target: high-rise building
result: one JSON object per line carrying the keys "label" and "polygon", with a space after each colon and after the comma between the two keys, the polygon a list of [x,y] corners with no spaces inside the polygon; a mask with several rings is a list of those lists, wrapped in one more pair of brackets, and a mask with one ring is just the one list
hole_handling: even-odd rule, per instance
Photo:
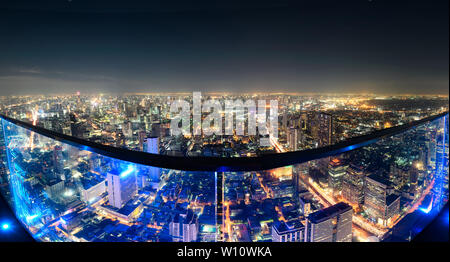
{"label": "high-rise building", "polygon": [[145,147],[144,145],[145,152],[155,154],[159,154],[159,137],[155,136],[150,136],[152,137],[147,137],[144,141]]}
{"label": "high-rise building", "polygon": [[[147,138],[144,142],[144,151],[148,153],[157,154],[159,154],[159,137],[157,136],[152,136]],[[149,177],[151,181],[155,182],[159,181],[160,176],[161,172],[161,169],[157,167],[150,167],[149,170]]]}
{"label": "high-rise building", "polygon": [[363,204],[364,200],[364,195],[365,177],[368,175],[364,169],[360,166],[355,165],[351,165],[348,167],[342,183],[342,195],[344,199],[352,204],[357,205]]}
{"label": "high-rise building", "polygon": [[58,145],[54,147],[53,156],[53,163],[55,176],[52,178],[60,178],[64,171],[64,167],[62,147]]}
{"label": "high-rise building", "polygon": [[348,166],[344,164],[341,160],[337,158],[333,158],[329,163],[328,170],[328,186],[333,190],[333,194],[338,194],[342,189],[342,181],[346,173]]}
{"label": "high-rise building", "polygon": [[304,234],[305,228],[304,226],[299,219],[289,221],[285,222],[286,221],[281,221],[275,222],[272,226],[272,242],[304,242]]}
{"label": "high-rise building", "polygon": [[169,234],[171,235],[174,242],[193,242],[197,241],[198,233],[198,219],[197,215],[192,212],[189,208],[186,214],[176,214],[172,220],[169,224]]}
{"label": "high-rise building", "polygon": [[333,144],[332,138],[333,126],[332,127],[333,119],[332,115],[326,113],[320,112],[321,113],[314,114],[312,117],[312,121],[310,121],[310,128],[312,137],[317,140],[317,144],[320,148],[321,147]]}
{"label": "high-rise building", "polygon": [[107,173],[108,190],[108,194],[109,204],[114,207],[120,208],[128,201],[137,193],[137,189],[136,172],[134,168],[130,166],[128,169],[122,171],[117,169],[113,169],[113,170]]}
{"label": "high-rise building", "polygon": [[290,151],[297,151],[299,148],[299,142],[300,132],[299,128],[292,127],[287,130],[287,139],[289,146]]}
{"label": "high-rise building", "polygon": [[353,211],[351,206],[343,202],[337,204],[310,214],[307,219],[305,231],[305,238],[306,242],[352,242],[352,219]]}
{"label": "high-rise building", "polygon": [[145,131],[142,130],[138,132],[139,149],[142,151],[144,151],[144,146],[145,140],[147,137],[147,135]]}
{"label": "high-rise building", "polygon": [[368,215],[371,220],[384,226],[387,226],[392,218],[394,216],[399,213],[399,197],[393,194],[392,193],[392,188],[390,182],[375,174],[366,177],[365,193],[364,202],[364,210]]}
{"label": "high-rise building", "polygon": [[317,116],[317,123],[319,127],[318,133],[319,147],[330,145],[333,143],[332,138],[333,127],[332,124],[332,115],[325,113],[319,113]]}

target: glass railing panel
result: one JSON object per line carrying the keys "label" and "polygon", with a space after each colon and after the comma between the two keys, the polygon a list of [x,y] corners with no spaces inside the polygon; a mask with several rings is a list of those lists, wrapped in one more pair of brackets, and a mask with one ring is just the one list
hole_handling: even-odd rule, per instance
{"label": "glass railing panel", "polygon": [[42,241],[186,241],[216,241],[216,178],[214,172],[180,171],[136,164],[90,152],[89,148],[77,147],[46,137],[2,119],[2,139],[3,163],[1,169],[2,194],[9,199],[18,219],[23,223],[35,239]]}
{"label": "glass railing panel", "polygon": [[448,117],[441,118],[415,127],[403,133],[383,138],[373,143],[357,149],[347,148],[345,153],[271,170],[248,172],[223,172],[222,197],[223,198],[221,236],[224,241],[329,242],[370,241],[408,241],[420,232],[442,208],[448,199]]}
{"label": "glass railing panel", "polygon": [[350,146],[343,149],[340,154],[268,170],[215,172],[185,171],[160,168],[124,161],[92,152],[85,145],[73,146],[31,131],[2,119],[0,141],[2,164],[0,168],[0,191],[10,203],[19,219],[37,240],[44,241],[209,241],[252,242],[261,241],[292,242],[400,241],[410,240],[429,223],[448,201],[448,115],[413,127],[402,133],[369,141],[361,148]]}

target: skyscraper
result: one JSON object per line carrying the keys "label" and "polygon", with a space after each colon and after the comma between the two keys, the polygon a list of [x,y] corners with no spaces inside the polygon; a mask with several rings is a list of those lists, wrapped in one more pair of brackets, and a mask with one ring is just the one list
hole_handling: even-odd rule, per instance
{"label": "skyscraper", "polygon": [[390,182],[384,179],[377,175],[374,174],[366,177],[366,181],[364,201],[364,210],[374,222],[378,223],[384,226],[388,225],[392,217],[399,213],[399,197],[390,193],[392,193],[392,187],[390,186]]}
{"label": "skyscraper", "polygon": [[[155,154],[159,154],[159,137],[157,136],[152,136],[147,138],[144,142],[145,143],[144,148],[145,148],[145,152]],[[150,180],[154,182],[159,181],[161,170],[160,168],[154,167],[150,167],[149,170],[150,175],[149,173]]]}
{"label": "skyscraper", "polygon": [[342,196],[349,202],[355,205],[363,204],[364,200],[364,194],[365,178],[368,174],[367,175],[362,167],[355,165],[351,165],[347,170],[343,180],[342,187]]}
{"label": "skyscraper", "polygon": [[56,178],[60,179],[60,178],[64,179],[64,177],[62,176],[64,172],[64,167],[62,147],[58,145],[54,147],[53,156],[54,175],[53,178]]}
{"label": "skyscraper", "polygon": [[348,166],[344,164],[341,160],[337,158],[333,158],[329,163],[328,170],[328,186],[332,189],[334,194],[335,194],[339,193],[342,189],[342,181],[347,170]]}
{"label": "skyscraper", "polygon": [[352,242],[352,218],[353,210],[349,205],[341,201],[340,203],[310,214],[307,219],[305,234],[305,238],[306,242]]}
{"label": "skyscraper", "polygon": [[322,112],[316,115],[317,119],[316,122],[318,126],[318,135],[319,147],[330,145],[333,143],[332,138],[332,131],[333,127],[332,126],[332,115],[330,114],[324,113]]}
{"label": "skyscraper", "polygon": [[116,208],[120,208],[136,194],[137,192],[136,172],[134,167],[130,166],[125,170],[121,170],[115,169],[107,173],[108,191],[108,197],[110,205]]}
{"label": "skyscraper", "polygon": [[155,154],[159,154],[159,137],[155,136],[149,136],[151,137],[147,137],[144,141],[145,145],[145,152]]}
{"label": "skyscraper", "polygon": [[142,130],[138,132],[139,149],[142,151],[144,151],[144,145],[146,138],[147,135],[145,131]]}
{"label": "skyscraper", "polygon": [[292,127],[287,130],[287,140],[289,145],[289,149],[292,151],[297,151],[299,148],[298,144],[299,140],[300,132],[299,128],[293,127]]}

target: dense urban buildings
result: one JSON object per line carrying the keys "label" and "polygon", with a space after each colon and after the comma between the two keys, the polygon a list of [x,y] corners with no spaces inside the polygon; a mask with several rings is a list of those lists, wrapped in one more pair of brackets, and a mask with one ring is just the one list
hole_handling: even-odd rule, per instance
{"label": "dense urban buildings", "polygon": [[341,202],[340,203],[318,211],[308,215],[307,220],[305,234],[305,238],[307,242],[352,242],[352,216],[353,210],[348,204]]}
{"label": "dense urban buildings", "polygon": [[[175,115],[170,112],[169,103],[177,99],[193,100],[189,94],[131,95],[76,95],[58,97],[3,97],[0,106],[2,115],[32,124],[26,128],[3,118],[0,135],[0,181],[2,194],[10,200],[19,218],[36,239],[44,241],[262,241],[287,242],[331,242],[409,240],[412,232],[403,223],[420,223],[422,217],[437,211],[448,198],[448,117],[444,115],[436,120],[422,123],[401,133],[384,137],[354,150],[348,148],[337,154],[268,170],[240,171],[186,171],[139,164],[99,154],[82,145],[69,144],[28,129],[38,127],[103,145],[154,154],[190,158],[214,156],[223,158],[254,157],[287,152],[321,148],[380,130],[401,125],[448,111],[448,99],[444,97],[410,97],[406,104],[403,97],[270,95],[261,95],[257,98],[279,100],[278,137],[272,137],[270,146],[260,146],[260,135],[171,135],[170,124]],[[234,95],[232,99],[255,99],[255,95]],[[215,94],[206,96],[222,101],[227,97]]]}

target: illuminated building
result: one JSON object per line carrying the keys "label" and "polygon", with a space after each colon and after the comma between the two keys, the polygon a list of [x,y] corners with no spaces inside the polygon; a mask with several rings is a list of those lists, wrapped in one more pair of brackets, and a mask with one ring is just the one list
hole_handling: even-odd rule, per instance
{"label": "illuminated building", "polygon": [[155,136],[151,136],[153,137],[149,137],[144,140],[145,145],[144,149],[145,152],[155,154],[159,154],[159,137]]}
{"label": "illuminated building", "polygon": [[364,206],[365,211],[373,221],[382,225],[387,226],[390,221],[392,217],[399,213],[400,203],[400,199],[398,195],[392,194],[392,187],[390,186],[390,182],[374,174],[367,177],[366,178]]}
{"label": "illuminated building", "polygon": [[123,206],[119,208],[113,207],[106,205],[101,205],[98,209],[120,220],[128,223],[133,221],[140,215],[143,210],[143,204],[146,199],[146,196],[141,196],[137,198],[127,201]]}
{"label": "illuminated building", "polygon": [[332,115],[322,112],[316,114],[312,122],[311,120],[311,131],[314,138],[317,139],[319,148],[320,147],[330,145],[334,142],[332,141],[333,133],[333,119]]}
{"label": "illuminated building", "polygon": [[132,167],[128,167],[126,170],[120,171],[116,169],[111,171],[107,173],[108,193],[109,204],[116,208],[120,208],[136,194],[137,190],[136,172]]}
{"label": "illuminated building", "polygon": [[342,196],[349,202],[356,205],[363,204],[364,200],[364,196],[365,178],[367,175],[362,167],[355,165],[350,165],[344,177],[342,185]]}
{"label": "illuminated building", "polygon": [[337,204],[310,214],[307,219],[305,234],[305,238],[306,242],[352,242],[352,219],[353,211],[350,205],[343,202]]}
{"label": "illuminated building", "polygon": [[344,165],[341,160],[337,158],[333,158],[329,163],[328,170],[328,186],[332,189],[335,194],[341,191],[342,189],[342,181],[346,173],[348,166]]}
{"label": "illuminated building", "polygon": [[144,151],[144,146],[145,140],[147,136],[146,132],[144,131],[139,131],[138,133],[139,149],[142,151]]}
{"label": "illuminated building", "polygon": [[[155,154],[159,154],[159,145],[160,145],[159,141],[160,141],[158,136],[152,136],[147,138],[144,142],[145,144],[144,143],[145,152]],[[154,167],[150,167],[149,171],[150,171],[149,177],[151,181],[159,181],[161,170],[160,168]]]}
{"label": "illuminated building", "polygon": [[309,215],[312,211],[312,198],[310,193],[299,197],[299,206],[302,213],[305,217]]}
{"label": "illuminated building", "polygon": [[289,149],[292,151],[297,151],[299,148],[298,144],[299,142],[300,130],[297,128],[292,127],[287,130],[287,140],[289,145]]}
{"label": "illuminated building", "polygon": [[87,203],[89,203],[99,198],[102,194],[106,192],[106,181],[102,178],[100,178],[96,176],[90,175],[92,176],[85,175],[80,179],[81,187],[81,200]]}
{"label": "illuminated building", "polygon": [[198,233],[198,220],[197,215],[195,215],[190,208],[186,214],[176,214],[172,220],[169,225],[169,233],[172,237],[174,242],[180,242],[178,241],[187,242],[193,242],[197,241]]}
{"label": "illuminated building", "polygon": [[303,224],[297,219],[286,222],[284,221],[279,221],[275,222],[272,226],[272,242],[303,242],[304,240],[304,234],[305,228]]}
{"label": "illuminated building", "polygon": [[55,177],[61,178],[62,173],[63,175],[64,170],[63,155],[61,146],[56,146],[54,147],[53,156],[53,161]]}
{"label": "illuminated building", "polygon": [[[236,142],[226,149],[240,159],[220,155],[216,158],[186,157],[169,158],[163,153],[174,144],[185,150],[183,144],[195,141],[187,137],[173,138],[159,137],[161,153],[156,155],[136,150],[138,143],[136,120],[131,118],[133,137],[124,144],[130,148],[114,148],[124,116],[119,113],[115,120],[113,116],[86,119],[84,123],[94,130],[95,124],[107,134],[92,135],[89,141],[64,136],[3,116],[0,134],[0,151],[5,160],[2,173],[9,179],[2,178],[1,192],[14,203],[12,207],[17,217],[38,241],[276,241],[301,240],[301,234],[292,234],[291,229],[298,233],[298,228],[289,224],[297,219],[302,219],[305,241],[351,241],[351,220],[357,231],[354,240],[365,240],[359,233],[360,229],[385,240],[385,235],[394,225],[385,228],[371,224],[365,207],[345,210],[341,204],[323,209],[335,203],[339,196],[333,197],[327,185],[338,188],[339,180],[330,182],[330,174],[342,178],[343,196],[361,202],[361,179],[381,163],[380,169],[397,165],[400,159],[402,171],[410,171],[425,142],[439,143],[439,158],[435,162],[439,169],[432,169],[424,164],[425,179],[418,179],[416,194],[418,201],[426,195],[431,199],[425,209],[432,214],[448,195],[446,175],[448,162],[447,143],[435,123],[439,116],[414,124],[421,128],[399,127],[398,133],[376,133],[354,139],[334,147],[333,152],[326,148],[315,148],[309,130],[305,130],[308,151],[266,155],[266,151],[244,159],[250,151]],[[401,218],[414,210],[410,203],[417,207],[419,203],[409,202],[386,192],[385,209],[387,218]],[[230,142],[218,137],[209,139],[198,138],[191,152],[200,152],[215,143],[210,155],[216,155]],[[48,179],[54,172],[53,158],[55,145],[62,147],[62,166],[66,181]],[[161,179],[149,181],[149,186],[137,187],[136,176],[149,176],[151,168],[160,169]],[[340,165],[327,162],[325,173],[316,171],[326,162],[321,160],[335,158],[350,166],[344,176]],[[357,120],[351,124],[362,122],[361,126],[370,128],[371,121]],[[130,102],[128,112],[135,116],[135,106]],[[411,181],[416,181],[416,174],[406,173]],[[357,127],[352,135],[363,134]],[[362,200],[366,193],[362,182]],[[83,112],[82,116],[89,118],[89,112]],[[105,112],[112,112],[115,108],[107,108]],[[261,149],[255,143],[250,148]],[[420,215],[425,214],[419,207]],[[251,144],[252,138],[245,142]]]}

